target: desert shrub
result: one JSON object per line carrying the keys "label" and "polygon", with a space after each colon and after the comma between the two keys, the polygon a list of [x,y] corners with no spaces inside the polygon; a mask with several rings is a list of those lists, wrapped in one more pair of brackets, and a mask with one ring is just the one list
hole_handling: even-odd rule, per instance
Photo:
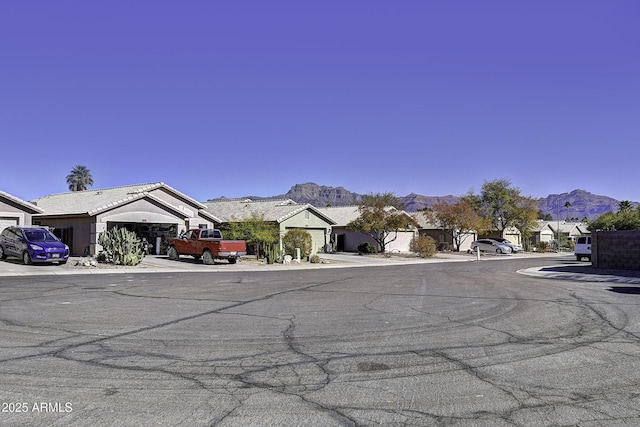
{"label": "desert shrub", "polygon": [[284,253],[290,255],[295,258],[295,249],[300,247],[300,254],[301,258],[309,256],[312,249],[312,239],[311,235],[308,231],[300,229],[291,229],[283,237]]}
{"label": "desert shrub", "polygon": [[437,246],[437,250],[440,252],[444,252],[446,251],[448,252],[453,250],[453,245],[447,242],[439,242]]}
{"label": "desert shrub", "polygon": [[107,262],[117,265],[135,266],[141,262],[144,255],[142,247],[142,243],[135,233],[123,228],[114,227],[99,235],[98,242],[104,250],[98,255],[99,259],[103,259]]}
{"label": "desert shrub", "polygon": [[538,242],[535,246],[537,252],[546,252],[550,250],[550,246],[549,242]]}
{"label": "desert shrub", "polygon": [[436,254],[437,250],[437,245],[435,239],[429,236],[420,236],[413,238],[410,244],[410,249],[421,257],[425,258],[432,257]]}
{"label": "desert shrub", "polygon": [[358,251],[362,254],[369,254],[376,253],[378,252],[377,247],[374,246],[367,242],[364,242],[357,246]]}
{"label": "desert shrub", "polygon": [[311,263],[320,263],[321,261],[320,256],[316,254],[310,256],[309,261]]}

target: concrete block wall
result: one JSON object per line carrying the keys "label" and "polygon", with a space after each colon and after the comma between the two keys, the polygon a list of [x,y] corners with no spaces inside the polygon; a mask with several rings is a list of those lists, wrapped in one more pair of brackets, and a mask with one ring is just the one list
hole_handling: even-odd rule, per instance
{"label": "concrete block wall", "polygon": [[624,231],[598,231],[592,233],[592,264],[595,268],[608,269],[633,270],[640,270],[640,230],[626,230]]}

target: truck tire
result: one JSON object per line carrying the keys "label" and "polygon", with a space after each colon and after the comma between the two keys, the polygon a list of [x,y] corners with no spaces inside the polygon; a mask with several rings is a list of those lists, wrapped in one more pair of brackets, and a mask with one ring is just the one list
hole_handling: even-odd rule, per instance
{"label": "truck tire", "polygon": [[235,264],[237,260],[236,258],[232,257],[228,258],[229,265],[230,264]]}
{"label": "truck tire", "polygon": [[174,246],[172,246],[168,249],[167,254],[169,259],[174,260],[178,260],[180,256]]}
{"label": "truck tire", "polygon": [[203,253],[202,258],[204,264],[209,265],[213,265],[214,263],[214,259],[210,251],[209,250],[205,250]]}

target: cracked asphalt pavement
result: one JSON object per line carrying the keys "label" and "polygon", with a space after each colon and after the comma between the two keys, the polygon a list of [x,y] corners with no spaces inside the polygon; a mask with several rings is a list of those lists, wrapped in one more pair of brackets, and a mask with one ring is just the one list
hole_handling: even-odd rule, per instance
{"label": "cracked asphalt pavement", "polygon": [[0,278],[0,425],[5,426],[458,426],[638,425],[640,418],[640,323],[638,286],[540,277],[516,273],[542,264],[540,259],[510,259],[491,262],[437,263],[352,268],[252,271],[35,276]]}

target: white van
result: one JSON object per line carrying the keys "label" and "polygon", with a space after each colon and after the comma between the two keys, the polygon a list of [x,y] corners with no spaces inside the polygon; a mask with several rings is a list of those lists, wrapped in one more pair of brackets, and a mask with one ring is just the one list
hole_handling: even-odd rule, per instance
{"label": "white van", "polygon": [[577,261],[581,261],[583,257],[591,261],[591,236],[581,236],[576,239],[574,252],[576,257]]}

